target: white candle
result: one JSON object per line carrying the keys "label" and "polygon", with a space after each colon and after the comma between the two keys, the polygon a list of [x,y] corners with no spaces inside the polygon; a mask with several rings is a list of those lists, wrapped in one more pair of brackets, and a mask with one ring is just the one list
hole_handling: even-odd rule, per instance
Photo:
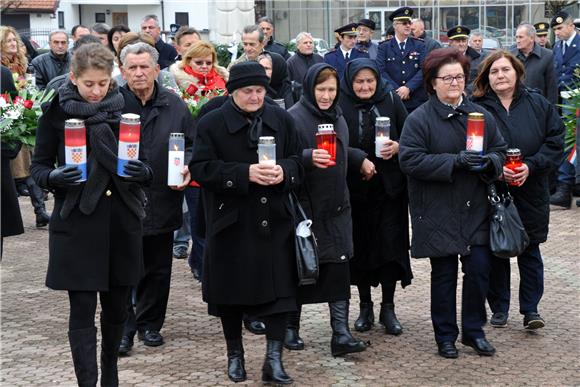
{"label": "white candle", "polygon": [[383,149],[384,144],[386,144],[389,139],[389,137],[387,136],[376,136],[375,139],[375,152],[377,157],[382,158],[381,153],[380,154],[382,147]]}
{"label": "white candle", "polygon": [[168,186],[176,186],[182,184],[184,177],[181,173],[184,167],[184,151],[177,151],[173,150],[168,152],[168,173],[167,182]]}

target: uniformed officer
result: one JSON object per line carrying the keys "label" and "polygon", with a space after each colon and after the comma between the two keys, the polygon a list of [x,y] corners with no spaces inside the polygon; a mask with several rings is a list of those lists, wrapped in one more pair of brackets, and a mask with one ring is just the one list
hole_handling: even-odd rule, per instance
{"label": "uniformed officer", "polygon": [[540,22],[533,25],[536,30],[536,43],[540,45],[540,46],[544,48],[551,49],[551,44],[548,38],[549,28],[549,24],[544,22]]}
{"label": "uniformed officer", "polygon": [[395,32],[394,38],[381,42],[379,46],[377,57],[377,64],[382,76],[401,98],[407,109],[410,112],[427,100],[427,96],[423,86],[422,67],[425,56],[425,46],[422,40],[410,36],[411,32],[411,21],[413,13],[412,9],[408,7],[401,7],[393,12],[389,17],[393,24]]}
{"label": "uniformed officer", "polygon": [[343,76],[346,63],[352,59],[361,58],[369,58],[369,54],[355,47],[358,33],[357,30],[358,25],[355,22],[350,24],[346,25],[339,28],[334,31],[340,44],[324,56],[324,61],[332,66],[336,69],[341,80]]}
{"label": "uniformed officer", "polygon": [[366,51],[369,55],[370,59],[375,60],[377,56],[378,50],[378,45],[372,41],[372,37],[374,33],[376,26],[375,21],[368,19],[361,19],[358,23],[357,31],[358,33],[358,37],[356,47],[363,51]]}
{"label": "uniformed officer", "polygon": [[466,84],[466,92],[470,95],[472,88],[472,83],[477,75],[479,65],[485,57],[484,53],[479,53],[473,48],[468,46],[468,41],[471,30],[464,26],[454,26],[446,32],[449,39],[449,46],[456,48],[465,55],[469,57],[471,61],[470,74]]}

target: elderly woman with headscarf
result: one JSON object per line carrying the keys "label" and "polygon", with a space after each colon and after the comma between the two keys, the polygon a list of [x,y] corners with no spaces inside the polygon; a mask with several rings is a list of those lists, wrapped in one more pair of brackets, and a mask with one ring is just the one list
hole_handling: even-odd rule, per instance
{"label": "elderly woman with headscarf", "polygon": [[270,80],[270,84],[266,95],[277,102],[282,107],[288,109],[295,103],[292,96],[292,90],[291,83],[288,77],[287,65],[282,56],[278,54],[269,52],[264,52],[258,56],[256,60],[263,66]]}
{"label": "elderly woman with headscarf", "polygon": [[[406,178],[400,169],[398,160],[399,140],[407,112],[399,96],[391,91],[386,91],[375,62],[369,59],[356,59],[346,64],[345,75],[341,82],[341,105],[349,130],[349,145],[369,154],[369,158],[376,166],[377,176],[367,181],[361,179],[357,172],[349,174],[348,182],[353,212],[353,227],[354,257],[351,263],[351,283],[358,286],[360,302],[360,314],[355,323],[355,329],[362,332],[370,329],[374,323],[373,303],[371,299],[371,286],[382,286],[382,298],[379,320],[384,326],[387,334],[397,335],[402,333],[402,327],[396,316],[394,308],[394,296],[397,280],[404,287],[411,283],[412,276],[409,255],[408,210]],[[379,157],[375,151],[375,122],[378,116],[390,118],[390,139],[382,146]]]}

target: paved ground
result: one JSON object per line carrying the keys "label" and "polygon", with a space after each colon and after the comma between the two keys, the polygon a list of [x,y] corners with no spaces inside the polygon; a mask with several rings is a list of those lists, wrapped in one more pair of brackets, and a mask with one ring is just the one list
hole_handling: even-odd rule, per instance
{"label": "paved ground", "polygon": [[[327,305],[312,305],[304,308],[302,336],[306,343],[306,351],[284,353],[286,369],[299,385],[447,385],[545,385],[549,386],[580,385],[580,341],[578,331],[580,321],[579,209],[553,211],[550,240],[542,248],[546,265],[546,292],[540,307],[548,327],[538,332],[523,331],[516,295],[513,301],[509,326],[505,329],[487,329],[489,339],[498,349],[494,358],[478,357],[473,350],[459,345],[460,357],[456,360],[446,360],[437,356],[429,314],[429,266],[426,260],[412,260],[415,277],[412,285],[396,294],[397,312],[405,328],[404,334],[398,337],[386,336],[378,326],[360,337],[373,343],[367,352],[334,359],[329,352],[330,331]],[[7,239],[1,270],[1,367],[0,384],[4,386],[46,386],[75,385],[75,379],[66,335],[68,314],[67,293],[49,290],[44,285],[47,256],[48,232],[34,228],[30,201],[21,200],[26,230],[25,234]],[[225,372],[226,358],[219,320],[209,317],[201,300],[199,284],[191,279],[185,260],[175,260],[169,309],[164,331],[167,344],[153,349],[137,343],[131,356],[120,360],[120,379],[123,386],[210,386],[230,384]],[[249,386],[259,384],[265,338],[244,332]],[[517,268],[513,273],[512,289],[517,289]],[[355,305],[352,309],[351,325],[355,319],[359,308]],[[379,303],[379,292],[374,291],[375,303]]]}

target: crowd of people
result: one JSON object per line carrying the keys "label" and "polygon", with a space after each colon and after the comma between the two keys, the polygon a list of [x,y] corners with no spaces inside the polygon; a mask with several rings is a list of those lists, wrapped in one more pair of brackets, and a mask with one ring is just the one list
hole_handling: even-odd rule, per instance
{"label": "crowd of people", "polygon": [[[118,386],[117,356],[130,356],[135,338],[153,348],[166,343],[162,334],[171,285],[172,259],[187,258],[194,279],[200,280],[209,315],[220,317],[227,349],[227,375],[234,383],[246,380],[242,328],[267,337],[262,379],[265,383],[290,384],[294,380],[284,371],[283,350],[304,350],[308,344],[300,337],[301,311],[309,304],[328,303],[331,329],[330,352],[334,357],[367,350],[369,343],[354,337],[349,325],[351,286],[358,288],[359,308],[354,328],[358,333],[370,330],[376,322],[371,288],[381,286],[379,321],[387,335],[402,335],[405,327],[395,312],[395,290],[411,285],[413,277],[410,257],[431,259],[431,316],[438,353],[442,358],[458,358],[457,339],[484,357],[497,352],[484,333],[490,306],[492,327],[506,327],[510,308],[510,261],[493,255],[489,245],[489,184],[512,196],[531,243],[517,258],[520,277],[519,304],[525,330],[543,328],[546,322],[537,310],[544,291],[543,262],[539,245],[547,240],[551,204],[569,209],[576,172],[564,152],[564,125],[557,105],[580,64],[580,40],[570,15],[559,11],[549,23],[521,24],[515,33],[516,46],[491,52],[482,48],[483,36],[462,25],[448,30],[449,48],[425,35],[424,23],[406,6],[391,13],[392,31],[381,43],[371,41],[376,25],[369,18],[335,29],[336,47],[323,57],[314,52],[314,39],[309,32],[298,33],[294,55],[274,39],[274,22],[266,16],[241,31],[243,54],[226,67],[220,65],[215,47],[190,26],[172,27],[172,45],[163,41],[157,16],[145,16],[137,33],[124,26],[75,26],[70,33],[59,30],[49,34],[50,52],[38,56],[13,27],[0,27],[2,54],[2,93],[15,93],[26,84],[26,72],[35,74],[35,87],[57,92],[38,122],[35,150],[2,142],[2,237],[23,233],[17,197],[26,187],[35,209],[37,227],[49,226],[49,257],[46,286],[68,292],[70,303],[68,335],[78,385],[95,387],[100,376],[101,386]],[[303,207],[316,238],[319,273],[315,284],[298,286],[295,235],[297,226],[291,197]],[[87,179],[80,183],[81,169],[65,162],[64,128],[67,119],[83,119],[86,128]],[[118,168],[120,121],[123,114],[138,115],[140,123],[139,157]],[[168,185],[168,141],[173,132],[184,137],[184,164],[181,184]],[[475,115],[484,121],[480,148],[470,148],[467,138],[468,120]],[[456,299],[459,260],[464,274],[460,328],[457,322]],[[265,139],[275,144],[275,162],[262,162],[257,152]],[[521,163],[513,169],[504,162],[507,148],[520,150]],[[97,359],[96,297],[100,297],[100,368]],[[318,136],[330,127],[335,150],[320,145]],[[378,122],[391,124],[388,136],[379,143],[376,133]],[[45,212],[45,192],[55,196],[52,214]],[[552,27],[557,39],[551,51],[544,38]],[[558,168],[557,189],[550,198],[550,178]],[[193,115],[184,99],[203,105]]]}

